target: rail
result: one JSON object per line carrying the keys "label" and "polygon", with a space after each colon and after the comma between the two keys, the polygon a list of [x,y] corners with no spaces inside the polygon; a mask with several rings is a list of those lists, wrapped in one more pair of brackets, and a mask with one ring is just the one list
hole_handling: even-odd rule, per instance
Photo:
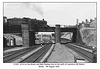
{"label": "rail", "polygon": [[85,47],[83,47],[69,43],[69,45],[66,44],[66,46],[73,50],[82,56],[90,62],[92,63],[96,63],[97,61],[97,55],[96,50],[92,50]]}

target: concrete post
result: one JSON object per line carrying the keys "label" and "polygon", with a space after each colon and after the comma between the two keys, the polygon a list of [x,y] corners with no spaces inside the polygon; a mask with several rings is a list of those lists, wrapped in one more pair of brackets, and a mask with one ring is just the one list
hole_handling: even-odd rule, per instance
{"label": "concrete post", "polygon": [[61,41],[61,34],[60,25],[56,25],[55,30],[55,43],[60,43]]}
{"label": "concrete post", "polygon": [[23,46],[28,47],[29,47],[29,32],[28,27],[28,23],[23,23],[22,25],[21,23],[22,33],[23,45]]}

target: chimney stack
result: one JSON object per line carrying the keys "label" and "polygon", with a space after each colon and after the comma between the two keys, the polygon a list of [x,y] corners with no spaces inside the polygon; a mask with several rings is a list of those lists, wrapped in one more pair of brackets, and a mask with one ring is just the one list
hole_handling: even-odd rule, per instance
{"label": "chimney stack", "polygon": [[94,21],[92,20],[94,19],[90,19],[90,22]]}
{"label": "chimney stack", "polygon": [[84,23],[84,21],[81,22]]}
{"label": "chimney stack", "polygon": [[86,24],[90,22],[86,19],[85,22],[86,20]]}

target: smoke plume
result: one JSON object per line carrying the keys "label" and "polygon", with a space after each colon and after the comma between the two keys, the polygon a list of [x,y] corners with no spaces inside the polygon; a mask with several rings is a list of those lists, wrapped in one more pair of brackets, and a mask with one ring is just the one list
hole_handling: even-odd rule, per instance
{"label": "smoke plume", "polygon": [[41,4],[31,3],[25,3],[25,5],[26,7],[31,9],[43,17],[43,11],[41,6],[39,5]]}

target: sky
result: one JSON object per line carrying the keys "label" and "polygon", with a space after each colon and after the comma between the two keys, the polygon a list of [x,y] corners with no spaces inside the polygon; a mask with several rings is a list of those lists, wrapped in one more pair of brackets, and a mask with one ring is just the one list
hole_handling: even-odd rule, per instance
{"label": "sky", "polygon": [[85,19],[89,19],[87,20],[94,19],[96,16],[96,3],[4,3],[4,16],[8,17],[6,18],[11,18],[16,17],[21,18],[25,17],[34,18],[42,20],[44,18],[47,22],[49,25],[53,25],[57,24],[64,25],[75,25],[76,23],[76,19],[80,20],[79,21],[80,24],[82,21],[85,21]]}

